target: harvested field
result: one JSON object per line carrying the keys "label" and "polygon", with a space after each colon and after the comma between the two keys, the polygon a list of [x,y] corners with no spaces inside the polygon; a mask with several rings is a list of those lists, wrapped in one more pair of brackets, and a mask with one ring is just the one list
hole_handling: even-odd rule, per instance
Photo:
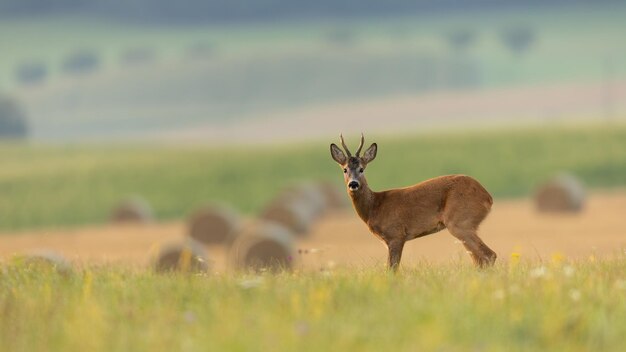
{"label": "harvested field", "polygon": [[[578,215],[547,215],[537,213],[531,200],[496,200],[491,214],[483,224],[480,233],[485,242],[499,254],[500,260],[508,261],[512,253],[518,253],[522,259],[539,260],[551,260],[555,255],[571,258],[610,257],[626,248],[626,190],[591,193],[585,210]],[[15,233],[4,233],[0,235],[0,255],[4,261],[15,253],[20,253],[43,249],[55,251],[78,263],[117,263],[148,267],[151,252],[159,244],[184,238],[185,225],[182,221],[162,224],[132,225],[109,225],[102,227],[86,227],[77,229]],[[309,270],[317,270],[326,266],[338,266],[357,267],[381,265],[385,262],[386,250],[376,238],[371,235],[351,209],[322,218],[313,228],[310,236],[306,238],[296,238],[296,245],[299,250],[296,266]],[[460,244],[444,230],[440,233],[408,242],[403,257],[403,266],[416,266],[421,261],[441,262],[448,261],[470,261]],[[208,246],[208,251],[216,270],[223,271],[226,267],[226,250],[219,246]]]}

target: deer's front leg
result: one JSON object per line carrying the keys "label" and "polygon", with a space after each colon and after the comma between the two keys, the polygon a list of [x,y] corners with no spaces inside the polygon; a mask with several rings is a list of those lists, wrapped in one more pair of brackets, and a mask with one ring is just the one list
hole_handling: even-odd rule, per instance
{"label": "deer's front leg", "polygon": [[388,241],[387,244],[389,254],[388,255],[388,268],[396,272],[399,266],[401,259],[403,249],[405,242],[404,240],[398,240],[394,241]]}

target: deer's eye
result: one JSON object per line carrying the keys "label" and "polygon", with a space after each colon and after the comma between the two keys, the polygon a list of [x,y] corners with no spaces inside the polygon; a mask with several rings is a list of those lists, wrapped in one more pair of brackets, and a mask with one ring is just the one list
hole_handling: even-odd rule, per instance
{"label": "deer's eye", "polygon": [[343,170],[344,173],[347,173],[347,169],[345,167]]}
{"label": "deer's eye", "polygon": [[361,173],[365,172],[364,171],[363,167],[362,169],[361,167],[359,171],[361,172],[359,173]]}

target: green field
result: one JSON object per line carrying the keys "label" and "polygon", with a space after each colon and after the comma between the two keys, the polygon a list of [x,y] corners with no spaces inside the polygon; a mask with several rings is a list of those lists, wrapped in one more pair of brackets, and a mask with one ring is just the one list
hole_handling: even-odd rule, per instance
{"label": "green field", "polygon": [[4,264],[0,273],[0,351],[329,351],[440,351],[622,351],[626,341],[626,257],[622,254],[611,260],[570,262],[559,257],[545,263],[517,262],[481,271],[459,263],[403,268],[398,275],[389,274],[381,268],[355,268],[313,273],[291,273],[254,275],[236,274],[198,275],[158,275],[143,271],[112,267],[94,267],[76,268],[73,273],[63,274],[18,264]]}
{"label": "green field", "polygon": [[[626,26],[622,20],[626,7],[622,4],[596,4],[562,7],[503,10],[422,16],[416,15],[387,18],[329,19],[228,24],[164,26],[114,22],[103,19],[74,16],[56,16],[8,19],[0,21],[0,41],[3,54],[0,58],[0,87],[13,87],[12,74],[17,64],[25,60],[40,60],[48,64],[56,77],[59,73],[61,64],[67,54],[80,49],[89,49],[100,53],[105,70],[120,68],[120,57],[126,49],[136,47],[148,47],[156,49],[158,60],[175,65],[185,58],[190,47],[199,43],[212,44],[218,57],[254,59],[258,55],[272,54],[279,55],[291,52],[321,53],[334,49],[328,38],[336,31],[348,31],[354,42],[348,50],[369,48],[377,52],[398,52],[418,50],[430,54],[445,54],[451,52],[445,37],[449,32],[461,28],[473,30],[478,38],[467,54],[484,62],[488,84],[507,83],[512,80],[526,83],[566,77],[572,78],[595,77],[602,74],[602,59],[613,57],[617,62],[626,55],[626,50],[621,35]],[[501,29],[517,25],[527,25],[535,30],[537,38],[529,54],[514,65],[524,70],[513,78],[510,73],[513,56],[500,41],[499,36]],[[620,66],[620,73],[625,74],[626,67]],[[579,26],[584,21],[588,26]]]}
{"label": "green field", "polygon": [[[229,148],[144,146],[130,145],[111,147],[91,145],[62,146],[7,144],[0,146],[0,229],[5,230],[63,226],[106,222],[111,208],[124,197],[141,195],[152,205],[158,218],[163,220],[185,217],[196,207],[207,202],[221,202],[229,204],[244,213],[253,214],[288,184],[324,178],[342,187],[342,174],[329,155],[328,146],[338,138],[331,139],[302,145],[233,147]],[[376,190],[410,185],[422,180],[444,174],[463,173],[478,178],[495,197],[527,197],[539,182],[561,171],[568,171],[579,177],[590,187],[613,187],[626,185],[626,126],[608,125],[603,127],[554,128],[513,131],[475,132],[471,134],[416,135],[391,138],[368,135],[368,142],[379,142],[378,159],[369,166],[367,173],[370,186]],[[350,145],[356,145],[357,136],[349,136]]]}
{"label": "green field", "polygon": [[[253,118],[290,109],[301,109],[311,106],[450,90],[489,89],[517,86],[582,84],[622,80],[626,75],[626,43],[622,38],[626,28],[624,4],[594,5],[525,9],[384,18],[285,21],[258,23],[164,26],[113,22],[76,16],[21,18],[0,21],[0,92],[15,96],[29,114],[32,138],[36,140],[84,140],[94,137],[107,138],[158,132],[175,128],[188,128],[208,122]],[[517,56],[501,42],[502,30],[512,26],[529,26],[536,37],[527,52]],[[61,68],[68,55],[83,49],[91,51],[100,59],[100,65],[90,74],[74,76],[64,73]],[[18,83],[14,71],[22,62],[41,61],[51,73],[43,84],[31,86]],[[475,41],[462,54],[451,48],[446,38],[448,33],[465,28],[475,34]],[[124,53],[133,48],[146,48],[154,52],[154,60],[144,65],[129,65],[122,60]],[[197,45],[212,48],[206,57],[191,57],[190,50]],[[333,40],[333,33],[346,33],[348,40]]]}

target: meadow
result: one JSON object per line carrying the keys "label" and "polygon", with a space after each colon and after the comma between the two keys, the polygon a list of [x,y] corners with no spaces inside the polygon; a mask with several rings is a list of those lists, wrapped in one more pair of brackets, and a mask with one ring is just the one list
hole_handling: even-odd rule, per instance
{"label": "meadow", "polygon": [[[122,145],[113,146],[81,145],[4,144],[0,146],[0,230],[12,230],[103,223],[107,221],[110,209],[122,199],[134,195],[144,197],[153,207],[159,220],[184,218],[197,206],[210,202],[226,203],[245,214],[254,215],[282,188],[294,183],[320,179],[331,181],[339,187],[343,186],[341,172],[329,155],[328,146],[334,139],[295,145],[245,146],[229,147]],[[571,172],[592,188],[624,186],[626,178],[626,127],[621,125],[575,127],[474,132],[470,134],[448,132],[431,135],[382,136],[368,135],[366,143],[379,142],[379,155],[367,170],[368,181],[374,190],[406,186],[442,174],[463,173],[478,178],[496,198],[529,196],[538,183],[562,171]],[[358,136],[348,136],[349,145],[356,145]]]}
{"label": "meadow", "polygon": [[[500,255],[495,267],[479,271],[472,267],[460,244],[445,234],[409,244],[399,274],[389,273],[383,266],[384,249],[350,210],[323,218],[309,238],[298,238],[295,249],[315,250],[316,255],[297,255],[294,272],[233,272],[227,264],[227,248],[208,247],[212,269],[205,274],[158,274],[149,269],[147,259],[162,242],[181,240],[186,233],[184,218],[205,203],[226,203],[247,216],[255,216],[284,186],[321,179],[343,188],[341,171],[330,157],[328,145],[339,137],[293,144],[237,145],[111,142],[128,137],[197,126],[207,122],[234,124],[289,109],[437,91],[546,86],[617,81],[626,77],[625,4],[534,9],[392,18],[166,26],[127,23],[75,16],[3,19],[0,24],[0,91],[10,93],[25,107],[32,130],[29,142],[0,142],[0,233],[3,239],[0,266],[0,351],[440,351],[622,351],[626,342],[626,254],[622,237],[626,176],[626,125],[615,123],[561,127],[553,124],[523,129],[428,131],[398,135],[366,134],[366,143],[378,142],[378,158],[366,170],[370,186],[376,190],[406,186],[441,174],[462,173],[476,177],[496,198],[496,208],[480,234]],[[537,215],[528,198],[539,183],[565,170],[581,179],[594,195],[578,217]],[[111,209],[120,201],[137,194],[153,207],[158,223],[144,226],[106,226]],[[514,25],[528,26],[536,36],[527,51],[516,54],[500,41],[501,30]],[[68,270],[35,265],[14,256],[40,248],[60,253],[72,262]],[[81,50],[93,52],[99,60],[95,71],[80,75],[66,74],[61,67],[69,54]],[[41,63],[49,73],[43,82],[30,85],[18,82],[14,71],[23,62]],[[456,50],[447,39],[452,31],[465,29],[477,35],[467,49]],[[155,56],[139,66],[123,61],[124,54],[133,49],[146,49]],[[353,151],[359,139],[356,133],[345,136]],[[469,80],[454,81],[456,69]]]}
{"label": "meadow", "polygon": [[170,350],[203,351],[209,350],[248,351],[390,350],[505,351],[565,350],[570,351],[621,351],[626,341],[626,257],[620,253],[612,259],[571,261],[559,256],[543,262],[527,261],[513,252],[510,264],[479,271],[462,262],[433,265],[426,262],[414,267],[405,267],[395,276],[381,267],[355,268],[350,267],[318,272],[287,272],[276,274],[226,273],[207,275],[160,275],[131,268],[94,266],[76,267],[72,272],[58,273],[50,268],[32,267],[18,261],[3,264],[0,273],[0,349],[7,351],[59,350],[68,351],[166,351]]}

